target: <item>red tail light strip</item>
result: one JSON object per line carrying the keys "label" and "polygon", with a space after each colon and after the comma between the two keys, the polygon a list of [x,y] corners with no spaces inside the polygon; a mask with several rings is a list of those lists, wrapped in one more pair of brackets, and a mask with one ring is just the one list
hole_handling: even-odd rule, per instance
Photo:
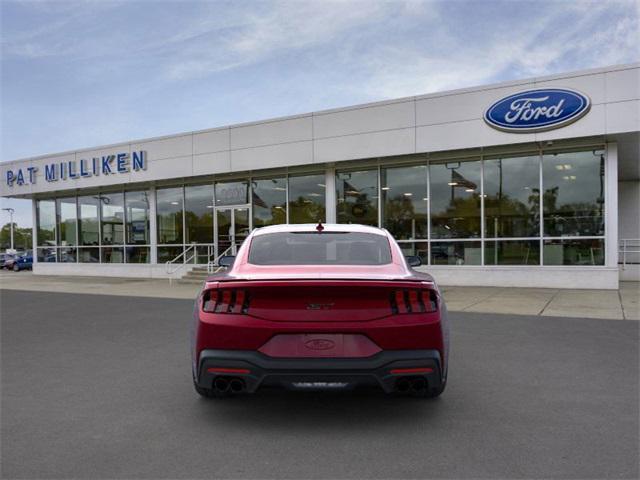
{"label": "red tail light strip", "polygon": [[420,374],[433,373],[433,368],[423,367],[425,368],[406,368],[394,369],[390,370],[390,373],[394,375],[416,374]]}
{"label": "red tail light strip", "polygon": [[437,294],[434,290],[428,289],[421,290],[407,289],[393,291],[390,296],[390,307],[393,314],[416,313],[427,313],[437,311]]}
{"label": "red tail light strip", "polygon": [[227,374],[250,374],[250,370],[246,369],[238,368],[229,368],[216,367],[212,368],[208,368],[207,371],[208,373]]}
{"label": "red tail light strip", "polygon": [[398,313],[406,313],[408,312],[407,307],[407,305],[405,301],[404,293],[402,290],[398,290],[396,291],[395,292],[395,303]]}
{"label": "red tail light strip", "polygon": [[210,313],[219,313],[226,314],[230,313],[237,314],[244,314],[248,313],[250,297],[248,291],[241,289],[225,289],[219,290],[211,289],[203,292],[203,311]]}
{"label": "red tail light strip", "polygon": [[408,292],[409,302],[412,312],[419,312],[424,311],[423,307],[424,306],[419,304],[418,297],[419,299],[418,291],[414,290],[409,290]]}
{"label": "red tail light strip", "polygon": [[242,309],[245,299],[245,291],[243,290],[238,290],[236,291],[235,292],[235,296],[232,313],[241,313]]}
{"label": "red tail light strip", "polygon": [[228,312],[231,299],[231,295],[232,291],[230,290],[223,290],[222,293],[222,301],[218,304],[216,306],[216,312],[224,313]]}

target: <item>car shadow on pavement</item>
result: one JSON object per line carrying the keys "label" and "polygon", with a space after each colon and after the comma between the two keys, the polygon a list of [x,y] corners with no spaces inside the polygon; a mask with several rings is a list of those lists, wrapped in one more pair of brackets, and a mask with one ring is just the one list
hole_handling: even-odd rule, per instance
{"label": "car shadow on pavement", "polygon": [[228,424],[238,426],[245,424],[266,427],[281,428],[292,423],[299,427],[309,426],[315,428],[319,426],[328,427],[336,426],[343,427],[346,422],[352,425],[365,427],[375,418],[376,424],[385,423],[395,424],[399,427],[415,425],[416,421],[425,422],[438,418],[446,409],[444,399],[426,399],[403,396],[387,395],[381,392],[310,392],[268,391],[254,394],[222,399],[199,399],[197,406],[200,416],[212,420],[212,425]]}

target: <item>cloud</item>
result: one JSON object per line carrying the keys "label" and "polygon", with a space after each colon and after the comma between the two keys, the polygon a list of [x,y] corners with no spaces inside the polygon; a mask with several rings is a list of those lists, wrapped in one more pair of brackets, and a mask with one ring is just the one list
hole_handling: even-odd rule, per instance
{"label": "cloud", "polygon": [[[328,2],[306,2],[288,1],[274,3],[271,8],[261,11],[247,13],[242,20],[221,32],[209,32],[199,24],[195,27],[199,34],[198,41],[186,46],[172,60],[168,72],[169,79],[183,80],[261,62],[283,53],[331,44],[337,41],[341,35],[377,21],[381,21],[389,14],[413,3],[361,2],[334,1]],[[188,38],[195,39],[192,34]]]}
{"label": "cloud", "polygon": [[[454,32],[436,25],[431,40],[432,48],[397,46],[388,45],[368,52],[360,61],[365,69],[367,81],[356,88],[366,91],[372,99],[393,98],[486,84],[490,82],[547,75],[569,70],[631,62],[640,60],[640,43],[637,10],[626,8],[616,12],[608,5],[575,2],[565,11],[565,3],[552,4],[533,19],[525,18],[512,18],[502,26],[498,18],[495,25],[486,25],[487,31],[499,26],[501,33],[496,35],[482,35],[477,38],[462,38]],[[619,7],[629,7],[629,2],[618,2]]]}
{"label": "cloud", "polygon": [[[2,26],[3,32],[1,44],[3,56],[27,59],[36,59],[48,57],[69,57],[86,55],[88,35],[79,41],[77,32],[85,32],[98,22],[101,16],[122,6],[123,0],[112,0],[101,2],[85,0],[79,1],[60,1],[6,0],[2,5]],[[20,18],[23,22],[9,21],[15,17]]]}

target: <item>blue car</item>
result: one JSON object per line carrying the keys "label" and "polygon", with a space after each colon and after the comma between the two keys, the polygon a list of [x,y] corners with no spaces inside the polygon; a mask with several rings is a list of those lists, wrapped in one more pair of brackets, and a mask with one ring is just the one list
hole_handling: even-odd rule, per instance
{"label": "blue car", "polygon": [[26,253],[16,258],[13,264],[13,271],[17,272],[21,270],[32,269],[33,261],[33,257],[31,253]]}

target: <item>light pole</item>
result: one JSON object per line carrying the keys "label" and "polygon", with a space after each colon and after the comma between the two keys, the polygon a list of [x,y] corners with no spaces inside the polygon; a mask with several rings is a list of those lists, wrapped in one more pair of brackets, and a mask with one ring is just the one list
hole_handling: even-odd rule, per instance
{"label": "light pole", "polygon": [[14,234],[13,219],[13,215],[15,211],[14,209],[9,207],[10,208],[3,208],[2,210],[8,211],[10,215],[10,248],[13,252],[14,248]]}

